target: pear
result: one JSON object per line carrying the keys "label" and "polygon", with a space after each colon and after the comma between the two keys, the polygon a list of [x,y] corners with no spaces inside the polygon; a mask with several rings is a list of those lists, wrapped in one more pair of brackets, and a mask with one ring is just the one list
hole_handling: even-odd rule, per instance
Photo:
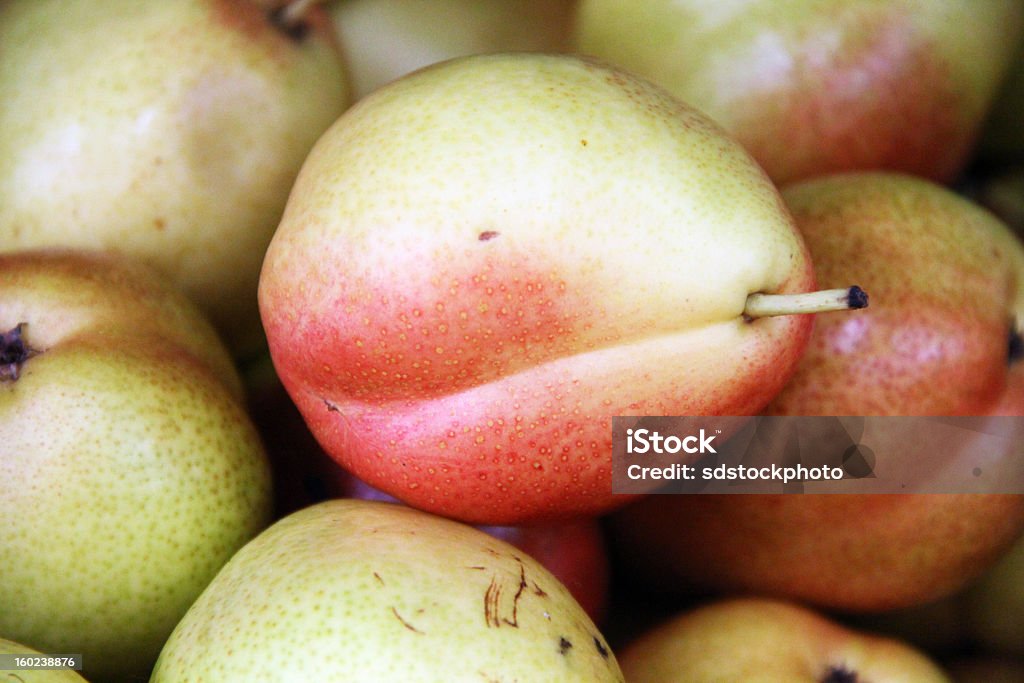
{"label": "pear", "polygon": [[206,683],[340,681],[372,683],[450,681],[622,682],[622,674],[604,638],[564,586],[532,558],[512,546],[471,527],[393,503],[345,499],[329,501],[305,508],[277,522],[236,554],[194,604],[164,646],[150,683],[202,680]]}
{"label": "pear", "polygon": [[575,24],[574,45],[579,52],[597,56],[659,83],[718,122],[734,135],[780,184],[837,171],[891,169],[947,182],[955,178],[969,159],[982,124],[1011,61],[1024,21],[1024,8],[1015,0],[738,0],[717,3],[691,0],[581,0]]}
{"label": "pear", "polygon": [[622,652],[621,665],[630,683],[706,683],[712,681],[743,681],[753,683],[855,683],[859,681],[899,681],[905,683],[951,683],[946,674],[923,653],[899,641],[849,629],[814,611],[800,605],[749,597],[712,603],[680,614],[635,638]]}
{"label": "pear", "polygon": [[[1004,224],[979,206],[928,180],[894,173],[849,173],[814,179],[783,188],[783,193],[808,244],[821,284],[855,278],[874,294],[873,306],[854,317],[820,316],[796,374],[764,411],[773,415],[1022,415],[1020,364],[1012,361],[1020,340],[1013,320],[1024,311],[1024,248]],[[662,586],[700,586],[707,589],[755,591],[849,611],[880,611],[924,605],[955,593],[993,564],[1024,529],[1024,495],[844,495],[660,496],[637,503],[616,520],[615,547],[632,558],[641,575]]]}
{"label": "pear", "polygon": [[0,501],[0,633],[44,652],[83,654],[86,676],[96,682],[146,676],[174,625],[230,556],[269,522],[271,499],[269,464],[237,388],[241,384],[225,347],[196,307],[168,281],[140,263],[112,255],[64,251],[28,251],[0,256]]}
{"label": "pear", "polygon": [[1024,311],[1024,248],[1001,221],[976,204],[926,180],[890,173],[852,173],[808,181],[783,188],[784,195],[810,248],[820,282],[825,283],[857,278],[873,291],[877,303],[854,320],[820,319],[799,372],[772,404],[770,412],[783,415],[976,415],[986,414],[1006,386],[1012,364],[1011,349],[1018,335],[1013,320]]}
{"label": "pear", "polygon": [[[5,681],[24,683],[88,683],[74,669],[21,669],[16,671],[6,671]],[[30,657],[45,657],[45,654],[6,639],[0,638],[0,654],[7,655],[24,655]],[[65,653],[69,654],[79,654],[77,653]]]}
{"label": "pear", "polygon": [[323,8],[312,8],[304,21],[291,26],[275,24],[272,13],[250,0],[169,0],[157,3],[134,0],[13,0],[0,4],[0,238],[0,251],[52,246],[107,249],[138,258],[167,275],[204,309],[236,356],[246,356],[264,347],[255,294],[261,262],[299,167],[317,137],[337,118],[348,102],[346,79],[330,24]]}
{"label": "pear", "polygon": [[417,0],[337,0],[328,7],[345,56],[354,98],[360,99],[382,85],[419,68],[454,57],[474,54],[513,51],[536,52],[554,52],[568,50],[569,27],[574,7],[573,0],[434,0],[428,3]]}
{"label": "pear", "polygon": [[[313,432],[329,454],[364,481],[414,506],[473,523],[508,525],[603,512],[630,500],[611,493],[611,417],[617,415],[751,414],[761,409],[787,381],[810,335],[810,316],[761,317],[794,310],[788,294],[803,295],[815,285],[804,244],[774,186],[744,150],[710,121],[652,84],[616,69],[567,55],[501,54],[457,58],[417,71],[375,91],[347,111],[315,145],[298,178],[264,263],[259,290],[261,313],[277,373]],[[832,307],[835,292],[810,296]],[[846,288],[835,306],[850,307]]]}

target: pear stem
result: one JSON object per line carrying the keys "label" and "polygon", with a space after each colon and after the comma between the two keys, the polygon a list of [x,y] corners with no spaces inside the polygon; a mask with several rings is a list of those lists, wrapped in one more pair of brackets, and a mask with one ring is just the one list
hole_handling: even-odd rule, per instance
{"label": "pear stem", "polygon": [[295,28],[303,22],[314,5],[318,4],[323,0],[292,0],[281,9],[279,16],[279,20],[280,24],[287,28]]}
{"label": "pear stem", "polygon": [[19,378],[22,365],[30,358],[38,353],[35,349],[31,348],[24,339],[23,336],[27,323],[22,322],[7,332],[0,333],[0,381],[15,381]]}
{"label": "pear stem", "polygon": [[859,286],[852,286],[847,288],[792,294],[776,294],[754,293],[748,296],[743,313],[744,317],[749,320],[765,317],[784,315],[817,313],[865,308],[868,304],[868,296]]}

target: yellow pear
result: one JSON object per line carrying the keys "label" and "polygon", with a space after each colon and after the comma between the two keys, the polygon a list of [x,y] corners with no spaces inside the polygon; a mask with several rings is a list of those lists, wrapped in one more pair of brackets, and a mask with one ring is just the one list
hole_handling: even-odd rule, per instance
{"label": "yellow pear", "polygon": [[86,676],[95,681],[119,680],[148,673],[165,639],[196,597],[233,553],[268,523],[271,501],[269,465],[255,428],[243,407],[238,378],[227,352],[210,325],[178,290],[143,264],[110,255],[47,251],[0,255],[0,623],[0,634],[45,652],[83,654]]}
{"label": "yellow pear", "polygon": [[814,611],[796,604],[754,598],[715,602],[676,616],[637,637],[622,650],[621,663],[629,683],[855,683],[859,682],[950,683],[948,678],[936,664],[919,651],[898,641],[850,630]]}
{"label": "yellow pear", "polygon": [[622,674],[607,642],[566,588],[533,558],[476,528],[393,503],[340,498],[305,508],[282,519],[239,551],[206,589],[171,635],[153,672],[151,683],[177,683],[202,680],[206,683],[305,683],[311,681],[382,683],[473,681],[520,681],[562,683],[623,682]]}
{"label": "yellow pear", "polygon": [[167,275],[204,309],[237,356],[252,353],[263,345],[255,295],[260,265],[298,169],[313,143],[343,110],[347,100],[345,76],[324,8],[310,12],[305,31],[277,26],[266,9],[251,0],[103,0],[12,0],[0,4],[0,247],[0,251],[46,246],[100,248],[124,253],[145,261]]}

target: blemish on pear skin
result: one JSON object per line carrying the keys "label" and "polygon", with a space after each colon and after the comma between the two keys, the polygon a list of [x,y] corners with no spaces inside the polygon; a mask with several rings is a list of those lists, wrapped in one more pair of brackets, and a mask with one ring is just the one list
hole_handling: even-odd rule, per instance
{"label": "blemish on pear skin", "polygon": [[559,639],[558,650],[561,655],[566,655],[573,646],[572,642],[562,635]]}
{"label": "blemish on pear skin", "polygon": [[489,230],[479,233],[478,238],[479,241],[488,241],[497,237],[500,235],[500,232],[496,231]]}
{"label": "blemish on pear skin", "polygon": [[604,644],[597,636],[593,636],[593,642],[597,651],[603,659],[608,659],[610,653],[608,649]]}
{"label": "blemish on pear skin", "polygon": [[484,610],[485,622],[488,627],[500,627],[501,622],[497,615],[497,611],[501,592],[501,587],[496,577],[493,577],[487,588],[484,595]]}
{"label": "blemish on pear skin", "polygon": [[484,615],[487,626],[493,628],[499,628],[504,624],[518,629],[518,605],[523,593],[528,586],[525,573],[525,566],[520,559],[516,557],[520,570],[519,580],[516,591],[512,598],[510,607],[506,613],[502,615],[502,596],[504,592],[504,587],[497,575],[493,576],[484,595]]}
{"label": "blemish on pear skin", "polygon": [[325,398],[321,398],[326,407],[329,412],[336,412],[341,413],[340,409],[337,405]]}
{"label": "blemish on pear skin", "polygon": [[372,572],[374,577],[382,586],[386,584],[385,583],[381,576],[376,572]]}
{"label": "blemish on pear skin", "polygon": [[821,683],[858,683],[858,677],[856,673],[848,669],[844,665],[829,667],[821,681]]}
{"label": "blemish on pear skin", "polygon": [[425,633],[413,626],[408,622],[398,613],[396,608],[392,606],[391,610],[393,614],[400,622],[405,628],[415,633],[422,635]]}

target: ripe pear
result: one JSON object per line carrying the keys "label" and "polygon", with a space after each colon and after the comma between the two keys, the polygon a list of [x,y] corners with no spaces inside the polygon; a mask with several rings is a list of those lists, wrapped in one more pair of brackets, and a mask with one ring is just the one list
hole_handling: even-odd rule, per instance
{"label": "ripe pear", "polygon": [[118,680],[146,675],[170,632],[192,602],[231,555],[269,522],[271,499],[269,466],[257,433],[244,408],[228,352],[198,309],[164,278],[142,264],[112,255],[64,251],[30,251],[0,255],[0,512],[0,633],[45,652],[83,654],[86,674],[93,681]]}
{"label": "ripe pear", "polygon": [[201,679],[207,683],[337,681],[380,683],[418,681],[538,681],[594,683],[623,680],[616,659],[601,634],[563,585],[527,554],[476,529],[394,503],[346,499],[323,502],[283,518],[239,551],[198,599],[170,637],[153,672],[151,683],[167,683]]}
{"label": "ripe pear", "polygon": [[[4,680],[13,683],[87,683],[74,669],[22,669],[15,671],[6,671]],[[0,638],[0,654],[26,655],[30,657],[37,656],[46,656],[45,654],[6,639]],[[77,653],[59,653],[63,654],[79,654]]]}
{"label": "ripe pear", "polygon": [[348,102],[345,77],[330,22],[322,7],[311,10],[306,21],[289,28],[275,24],[267,10],[251,0],[168,0],[163,2],[67,0],[13,0],[0,4],[0,242],[3,251],[49,246],[107,249],[141,259],[167,275],[204,309],[236,355],[244,356],[264,347],[255,294],[261,262],[299,167],[317,137],[336,119]]}
{"label": "ripe pear", "polygon": [[877,303],[858,316],[820,318],[798,373],[771,405],[770,413],[784,415],[984,415],[1005,388],[1011,363],[1010,348],[1018,336],[1013,319],[1024,310],[1024,294],[1017,266],[1024,257],[1024,248],[1001,221],[974,203],[926,180],[891,173],[855,173],[808,181],[783,188],[784,196],[811,250],[819,281],[825,284],[855,277],[873,292]]}
{"label": "ripe pear", "polygon": [[617,415],[751,414],[761,409],[784,385],[802,352],[811,327],[810,316],[759,317],[778,293],[802,293],[814,287],[812,268],[800,236],[773,185],[745,151],[713,123],[655,86],[620,70],[566,55],[504,54],[458,58],[420,70],[375,91],[345,113],[316,144],[300,174],[264,263],[258,296],[274,366],[310,428],[330,455],[366,482],[414,506],[470,522],[507,525],[605,511],[629,500],[611,493],[611,417]]}
{"label": "ripe pear", "polygon": [[851,630],[803,606],[763,599],[749,598],[711,603],[679,615],[642,634],[623,649],[620,660],[627,679],[632,683],[705,683],[711,681],[744,681],[752,683],[842,683],[896,681],[907,683],[951,683],[938,665],[921,652],[899,641]]}
{"label": "ripe pear", "polygon": [[[1020,344],[1013,320],[1024,311],[1024,247],[997,218],[949,190],[920,178],[888,173],[852,173],[820,178],[784,188],[784,196],[807,240],[821,285],[852,278],[873,293],[872,307],[853,316],[820,316],[795,376],[764,411],[776,415],[976,415],[1024,413],[1024,403],[1014,409],[1012,397],[1024,394],[1020,364],[1010,362],[1011,350]],[[756,591],[850,611],[881,611],[924,604],[955,593],[997,560],[1024,528],[1024,495],[851,495],[659,496],[630,507],[616,520],[614,542],[646,579],[661,586],[695,585],[705,589]]]}
{"label": "ripe pear", "polygon": [[1016,0],[748,0],[714,3],[686,0],[580,0],[573,41],[577,51],[599,57],[655,81],[718,122],[746,146],[778,184],[838,171],[892,169],[943,181],[952,180],[965,165],[1021,35],[1024,10]]}
{"label": "ripe pear", "polygon": [[474,54],[512,51],[535,52],[562,52],[568,48],[569,26],[574,7],[573,0],[434,0],[428,3],[417,0],[337,0],[329,5],[332,20],[344,52],[354,98],[360,99],[382,85],[419,68],[451,58]]}

